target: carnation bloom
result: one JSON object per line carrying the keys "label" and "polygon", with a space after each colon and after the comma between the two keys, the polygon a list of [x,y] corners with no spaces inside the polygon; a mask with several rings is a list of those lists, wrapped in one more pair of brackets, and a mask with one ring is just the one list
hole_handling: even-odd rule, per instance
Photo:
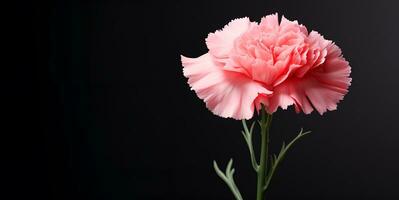
{"label": "carnation bloom", "polygon": [[252,118],[255,108],[259,109],[262,103],[269,114],[274,113],[278,108],[287,109],[289,105],[294,105],[297,112],[311,113],[315,108],[321,115],[328,110],[335,110],[339,102],[347,92],[351,82],[350,74],[351,70],[348,62],[343,58],[340,48],[331,41],[327,40],[316,31],[308,32],[305,26],[301,25],[296,21],[290,21],[283,17],[279,23],[277,14],[265,16],[259,24],[251,21],[246,17],[233,20],[222,29],[208,35],[206,42],[209,52],[197,58],[181,57],[183,67],[184,76],[188,78],[188,83],[200,98],[205,101],[207,108],[217,115],[237,119],[247,119]]}

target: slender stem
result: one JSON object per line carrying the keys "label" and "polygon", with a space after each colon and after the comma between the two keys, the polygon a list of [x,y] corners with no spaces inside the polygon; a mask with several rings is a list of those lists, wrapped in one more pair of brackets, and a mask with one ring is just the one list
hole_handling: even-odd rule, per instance
{"label": "slender stem", "polygon": [[260,123],[261,129],[261,146],[260,161],[258,170],[257,175],[257,200],[264,200],[265,192],[264,188],[265,186],[266,176],[267,166],[268,154],[269,132],[270,126],[272,119],[272,115],[267,114],[263,105],[262,104],[261,115],[261,119]]}

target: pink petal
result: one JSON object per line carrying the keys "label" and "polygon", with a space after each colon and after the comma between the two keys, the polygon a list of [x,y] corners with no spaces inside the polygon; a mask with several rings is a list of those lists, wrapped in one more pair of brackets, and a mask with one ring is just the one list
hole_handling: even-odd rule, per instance
{"label": "pink petal", "polygon": [[223,117],[230,117],[236,119],[248,119],[252,118],[254,110],[254,99],[260,94],[271,94],[272,92],[263,87],[261,84],[248,78],[240,73],[223,70],[219,63],[213,61],[212,56],[208,53],[196,58],[189,58],[182,56],[181,57],[184,75],[188,78],[188,83],[198,96],[205,101],[207,108],[217,115]]}
{"label": "pink petal", "polygon": [[238,37],[243,33],[248,30],[251,25],[251,24],[255,24],[257,23],[251,23],[248,17],[244,17],[246,18],[240,18],[233,20],[228,24],[221,30],[219,30],[214,33],[210,33],[206,39],[206,43],[209,50],[210,54],[214,56],[215,58],[224,59],[228,58],[229,54],[232,49],[234,45],[234,40]]}
{"label": "pink petal", "polygon": [[325,62],[317,68],[311,71],[311,75],[320,82],[341,93],[347,93],[347,89],[351,84],[351,78],[349,77],[351,72],[351,68],[346,60],[342,57],[340,48],[331,42],[327,48],[328,54],[327,54]]}
{"label": "pink petal", "polygon": [[302,111],[307,115],[313,111],[312,105],[321,115],[328,110],[335,110],[339,101],[343,99],[344,95],[348,92],[348,88],[351,83],[351,79],[349,76],[351,72],[351,69],[348,62],[342,57],[340,49],[334,44],[330,43],[326,49],[328,53],[324,63],[308,72],[308,74],[301,78],[293,78],[282,83],[274,88],[273,93],[268,100],[269,112],[275,112],[279,106],[280,108],[286,109],[288,105],[295,105],[297,112]]}
{"label": "pink petal", "polygon": [[332,42],[329,40],[327,40],[317,32],[315,31],[311,31],[311,32],[308,37],[307,36],[306,42],[309,46],[310,50],[308,56],[308,63],[296,71],[295,73],[297,77],[302,77],[311,69],[316,67],[320,65],[325,62],[325,58],[327,55],[327,48]]}
{"label": "pink petal", "polygon": [[262,18],[260,24],[259,24],[261,28],[265,31],[273,31],[277,29],[279,25],[278,19],[278,15],[277,13],[275,14],[268,15]]}
{"label": "pink petal", "polygon": [[308,37],[311,48],[315,49],[315,48],[319,49],[320,53],[312,68],[316,67],[325,62],[325,58],[327,55],[327,48],[332,42],[332,41],[324,39],[324,37],[317,32],[316,31],[312,31],[309,35],[309,37]]}
{"label": "pink petal", "polygon": [[283,109],[287,109],[287,107],[294,104],[297,108],[297,112],[302,111],[306,114],[312,113],[313,109],[304,92],[302,82],[299,80],[287,80],[274,88],[273,93],[274,94],[269,97],[269,103],[268,107],[269,111],[268,112],[272,113],[276,111],[279,106]]}
{"label": "pink petal", "polygon": [[308,31],[307,31],[306,27],[300,24],[298,24],[298,21],[291,21],[287,19],[283,16],[282,15],[282,19],[280,23],[280,32],[282,33],[291,31],[296,32],[300,32],[304,34],[304,35],[308,35]]}

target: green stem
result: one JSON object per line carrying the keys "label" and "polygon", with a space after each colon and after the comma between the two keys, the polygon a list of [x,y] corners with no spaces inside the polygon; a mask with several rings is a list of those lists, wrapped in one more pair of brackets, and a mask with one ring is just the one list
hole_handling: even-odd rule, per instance
{"label": "green stem", "polygon": [[264,186],[265,188],[266,176],[267,166],[268,154],[269,132],[270,126],[272,119],[272,115],[267,114],[263,105],[262,104],[261,115],[261,119],[260,123],[261,129],[261,143],[260,164],[258,169],[257,176],[257,200],[264,200],[265,193]]}

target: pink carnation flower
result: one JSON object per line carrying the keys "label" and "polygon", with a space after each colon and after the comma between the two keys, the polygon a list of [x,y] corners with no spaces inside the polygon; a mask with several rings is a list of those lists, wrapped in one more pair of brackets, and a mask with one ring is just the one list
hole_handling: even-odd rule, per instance
{"label": "pink carnation flower", "polygon": [[308,32],[305,26],[299,25],[297,21],[290,21],[283,17],[279,24],[277,14],[265,16],[259,24],[251,21],[247,17],[233,20],[221,30],[209,34],[206,41],[209,52],[197,58],[188,58],[181,55],[184,76],[188,78],[188,83],[198,96],[205,101],[207,108],[217,115],[237,119],[251,119],[255,108],[259,109],[263,103],[268,113],[274,113],[278,108],[287,109],[289,105],[294,105],[297,112],[311,113],[315,108],[321,115],[328,110],[335,110],[338,103],[348,91],[351,81],[350,75],[351,69],[348,62],[343,58],[340,48],[331,41],[325,39],[316,31]]}

